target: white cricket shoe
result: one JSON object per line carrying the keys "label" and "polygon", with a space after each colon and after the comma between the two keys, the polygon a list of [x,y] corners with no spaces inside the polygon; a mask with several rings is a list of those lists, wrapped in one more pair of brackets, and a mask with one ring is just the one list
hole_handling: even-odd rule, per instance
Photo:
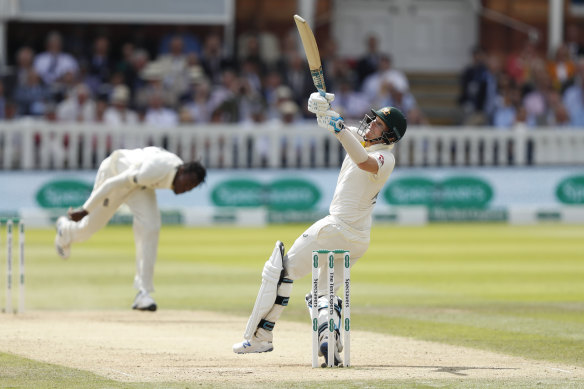
{"label": "white cricket shoe", "polygon": [[135,310],[148,311],[157,311],[157,306],[153,298],[146,291],[140,290],[136,296],[133,304],[131,308]]}
{"label": "white cricket shoe", "polygon": [[233,352],[238,354],[257,353],[269,352],[273,351],[273,343],[268,341],[263,341],[256,339],[251,341],[245,340],[241,342],[237,343],[233,345]]}
{"label": "white cricket shoe", "polygon": [[57,233],[54,242],[57,253],[63,260],[69,258],[71,249],[70,246],[70,241],[66,238],[64,229],[63,224],[68,222],[68,219],[64,216],[62,216],[57,219],[56,224]]}

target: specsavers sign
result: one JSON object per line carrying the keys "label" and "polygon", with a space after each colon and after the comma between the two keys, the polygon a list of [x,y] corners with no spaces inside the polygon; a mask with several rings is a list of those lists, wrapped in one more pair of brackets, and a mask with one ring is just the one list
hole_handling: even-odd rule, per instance
{"label": "specsavers sign", "polygon": [[451,177],[441,180],[434,179],[423,177],[408,177],[395,180],[388,183],[384,192],[384,196],[388,203],[392,205],[424,205],[430,207],[453,208],[486,208],[493,197],[494,191],[489,183],[477,177]]}
{"label": "specsavers sign", "polygon": [[252,207],[267,206],[271,209],[280,210],[308,210],[314,208],[320,199],[321,195],[320,191],[310,180],[300,179],[279,179],[266,184],[262,182],[252,179],[230,179],[220,183],[212,189],[211,197],[214,205],[222,207]]}
{"label": "specsavers sign", "polygon": [[567,204],[584,204],[584,175],[577,176],[572,176],[561,181],[557,187],[556,192],[557,199],[562,203]]}
{"label": "specsavers sign", "polygon": [[[563,205],[584,205],[584,167],[564,167],[532,168],[396,168],[380,194],[374,212],[387,213],[393,207],[403,205],[428,205],[434,210],[445,211],[459,209],[473,211],[516,207],[545,208],[550,209]],[[177,196],[170,190],[157,190],[158,203],[161,210],[172,210],[184,208],[214,209],[215,208],[268,206],[271,213],[292,213],[309,212],[326,213],[333,196],[338,174],[338,169],[243,170],[211,169],[205,183],[192,191]],[[0,212],[53,208],[65,208],[82,205],[89,195],[95,178],[95,171],[55,172],[44,171],[34,172],[4,171],[0,173]]]}
{"label": "specsavers sign", "polygon": [[89,196],[92,190],[92,186],[83,181],[77,180],[54,180],[46,182],[36,193],[36,200],[38,205],[43,208],[58,208],[77,207],[83,205]]}

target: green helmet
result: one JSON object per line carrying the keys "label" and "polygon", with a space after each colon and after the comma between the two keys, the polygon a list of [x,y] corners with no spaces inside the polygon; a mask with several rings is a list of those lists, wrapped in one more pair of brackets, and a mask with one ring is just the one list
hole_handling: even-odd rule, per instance
{"label": "green helmet", "polygon": [[387,126],[388,130],[383,133],[381,137],[385,142],[387,144],[395,143],[401,139],[405,134],[407,126],[407,122],[406,118],[400,110],[394,107],[384,107],[377,110],[371,109],[371,112],[382,120]]}

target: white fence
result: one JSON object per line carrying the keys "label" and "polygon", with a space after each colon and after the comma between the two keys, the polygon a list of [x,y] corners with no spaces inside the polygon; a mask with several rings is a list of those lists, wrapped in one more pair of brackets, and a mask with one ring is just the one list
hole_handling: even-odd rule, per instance
{"label": "white fence", "polygon": [[[113,150],[120,148],[131,148],[152,145],[162,146],[187,160],[200,159],[208,168],[258,168],[313,167],[317,168],[339,166],[345,153],[331,134],[315,125],[274,126],[264,125],[253,127],[234,125],[181,126],[177,128],[165,129],[140,126],[113,128],[99,125],[58,124],[27,120],[16,122],[0,122],[0,169],[93,169]],[[579,165],[584,164],[584,129],[559,130],[554,128],[540,128],[529,131],[499,131],[485,127],[418,127],[410,126],[405,137],[394,149],[399,166],[472,166]]]}

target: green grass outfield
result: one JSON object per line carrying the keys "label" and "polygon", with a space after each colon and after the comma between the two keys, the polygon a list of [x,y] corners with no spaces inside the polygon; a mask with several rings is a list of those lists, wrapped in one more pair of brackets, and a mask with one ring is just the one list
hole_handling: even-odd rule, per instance
{"label": "green grass outfield", "polygon": [[[353,328],[471,347],[534,359],[584,366],[584,226],[549,224],[534,226],[512,226],[500,224],[444,224],[420,227],[377,226],[373,229],[370,249],[352,270],[352,310]],[[258,229],[221,227],[203,228],[163,227],[155,276],[157,291],[154,295],[161,309],[210,310],[248,316],[259,288],[262,267],[276,240],[281,239],[288,248],[307,225],[285,225]],[[133,299],[134,247],[131,227],[111,226],[97,233],[91,240],[74,246],[71,260],[63,261],[56,257],[53,247],[54,230],[28,230],[26,235],[27,277],[27,308],[37,310],[129,309]],[[55,377],[47,387],[73,387],[90,373],[42,364],[6,354],[0,354],[0,366],[11,366],[0,371],[0,386],[24,387],[31,383],[36,387],[43,387],[49,369]],[[308,277],[295,283],[289,306],[283,316],[283,320],[308,321],[303,295],[309,290],[310,281]],[[95,387],[111,387],[117,383],[94,376]],[[488,383],[478,383],[478,387],[499,387]],[[410,387],[432,387],[412,382]],[[4,301],[3,283],[0,298]],[[528,387],[537,383],[524,383]]]}

